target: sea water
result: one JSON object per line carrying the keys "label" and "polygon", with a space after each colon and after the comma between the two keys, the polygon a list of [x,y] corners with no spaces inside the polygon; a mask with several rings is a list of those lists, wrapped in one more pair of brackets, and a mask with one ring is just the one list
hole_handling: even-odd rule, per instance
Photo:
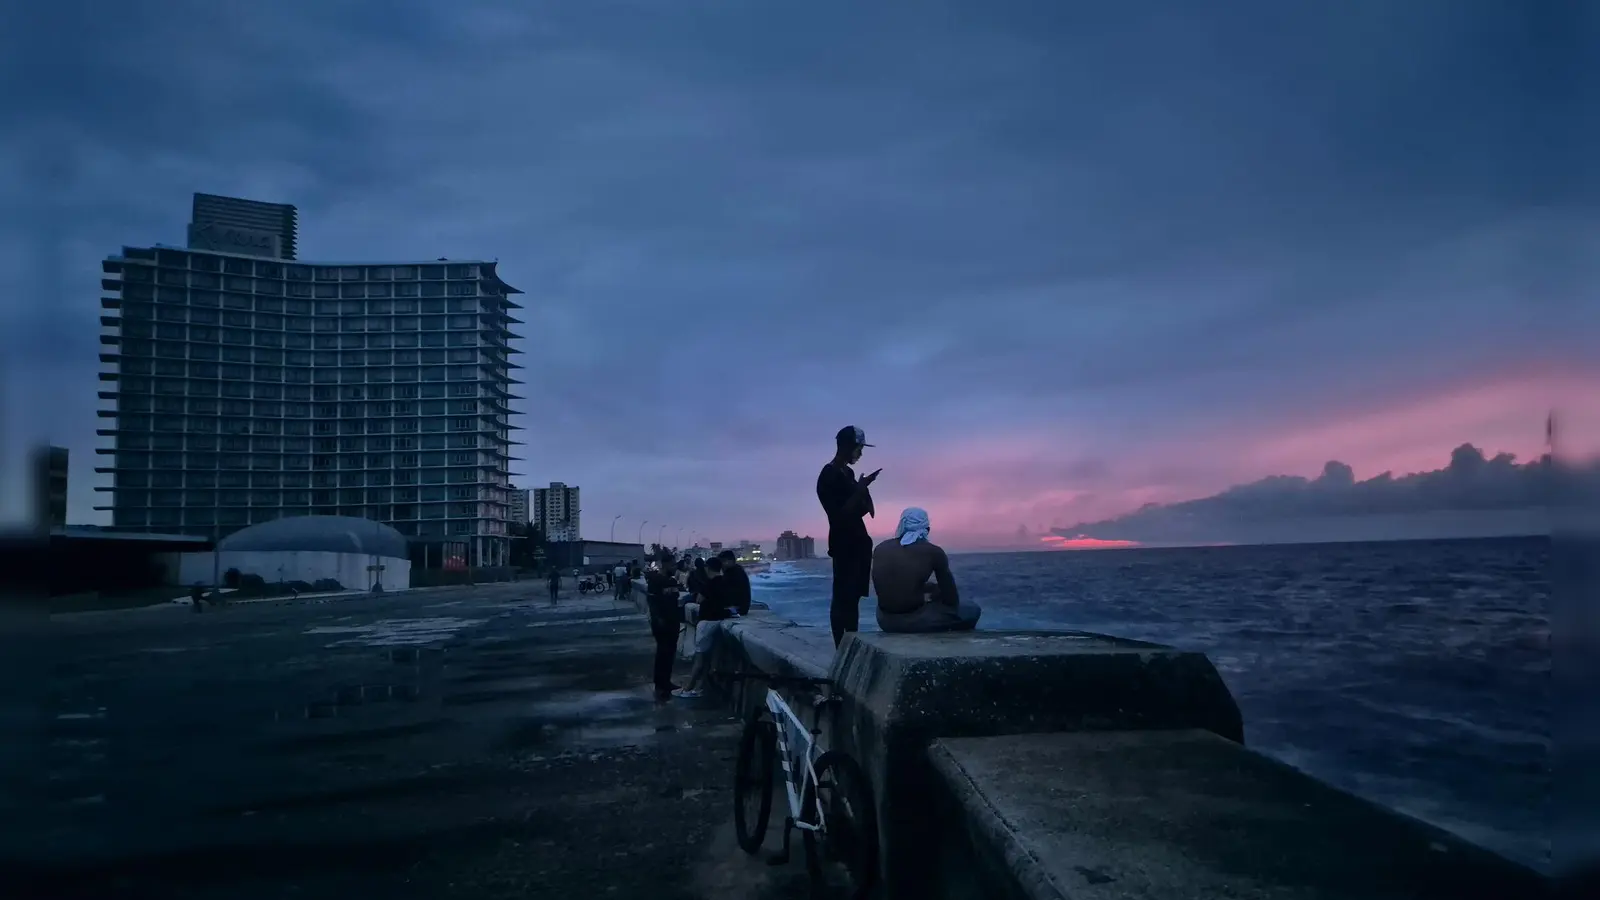
{"label": "sea water", "polygon": [[[1543,538],[955,555],[951,565],[962,595],[985,607],[980,629],[1086,629],[1206,652],[1242,707],[1248,745],[1333,784],[1437,825],[1536,868],[1548,868],[1546,821],[1550,750],[1549,541]],[[753,579],[756,598],[795,621],[827,627],[830,562],[824,559],[780,564]],[[871,598],[862,603],[862,629],[875,629]]]}

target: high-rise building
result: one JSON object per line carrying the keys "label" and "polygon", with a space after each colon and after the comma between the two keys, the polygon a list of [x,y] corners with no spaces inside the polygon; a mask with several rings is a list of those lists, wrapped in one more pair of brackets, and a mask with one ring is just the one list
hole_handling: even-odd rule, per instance
{"label": "high-rise building", "polygon": [[533,523],[539,526],[549,542],[581,541],[581,510],[578,486],[571,487],[559,482],[553,482],[546,488],[533,489],[532,509]]}
{"label": "high-rise building", "polygon": [[61,447],[42,447],[35,452],[33,460],[35,519],[38,526],[46,529],[64,527],[66,523],[69,476],[69,450]]}
{"label": "high-rise building", "polygon": [[777,560],[799,560],[815,558],[814,539],[810,537],[801,537],[791,530],[786,530],[777,538],[775,551]]}
{"label": "high-rise building", "polygon": [[[492,260],[448,260],[365,263],[294,262],[295,208],[196,195],[190,247],[126,247],[103,261],[102,397],[113,405],[98,412],[108,423],[110,465],[95,469],[114,478],[110,509],[115,527],[154,532],[182,532],[219,538],[250,524],[301,514],[357,515],[390,524],[421,546],[420,559],[465,558],[470,565],[500,565],[506,562],[512,385],[510,360],[515,289],[500,279]],[[235,232],[230,239],[217,236],[223,225]]]}
{"label": "high-rise building", "polygon": [[530,513],[530,490],[513,488],[509,491],[508,496],[510,510],[509,515],[509,520],[514,523],[527,526],[531,522]]}

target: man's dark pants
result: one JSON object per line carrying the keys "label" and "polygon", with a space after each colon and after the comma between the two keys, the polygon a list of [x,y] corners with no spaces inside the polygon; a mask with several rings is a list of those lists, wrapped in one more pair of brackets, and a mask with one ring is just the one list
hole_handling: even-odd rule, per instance
{"label": "man's dark pants", "polygon": [[655,648],[652,673],[655,690],[659,692],[667,692],[673,689],[671,678],[679,632],[678,624],[661,616],[651,615],[650,620],[651,633],[655,643]]}
{"label": "man's dark pants", "polygon": [[871,566],[871,546],[833,551],[833,585],[830,609],[830,622],[835,645],[839,646],[845,633],[859,630],[859,602],[869,591]]}

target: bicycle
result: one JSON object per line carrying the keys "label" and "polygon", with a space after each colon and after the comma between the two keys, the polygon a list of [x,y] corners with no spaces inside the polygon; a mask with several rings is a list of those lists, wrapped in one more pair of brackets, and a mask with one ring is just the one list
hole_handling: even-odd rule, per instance
{"label": "bicycle", "polygon": [[[808,873],[816,896],[840,896],[861,900],[874,888],[878,867],[878,830],[872,794],[864,771],[852,757],[840,750],[817,751],[821,710],[837,705],[840,699],[830,680],[751,673],[718,672],[729,681],[754,680],[767,684],[764,706],[753,715],[744,727],[735,769],[734,812],[736,835],[741,849],[754,856],[760,852],[770,822],[777,764],[781,761],[788,808],[780,851],[767,860],[771,866],[789,862],[792,831],[802,832]],[[809,729],[776,689],[780,686],[812,689],[813,722]]]}

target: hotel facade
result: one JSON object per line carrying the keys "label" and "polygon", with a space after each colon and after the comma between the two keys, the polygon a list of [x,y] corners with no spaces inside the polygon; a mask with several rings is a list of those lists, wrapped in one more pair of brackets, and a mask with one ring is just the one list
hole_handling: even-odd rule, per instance
{"label": "hotel facade", "polygon": [[516,290],[500,278],[493,260],[442,260],[345,263],[296,260],[295,207],[197,194],[187,247],[127,246],[102,262],[102,437],[110,439],[96,472],[111,475],[109,508],[116,529],[223,537],[248,525],[296,515],[340,515],[372,519],[393,526],[412,541],[413,558],[425,565],[499,566],[509,560],[510,480],[513,388]]}

